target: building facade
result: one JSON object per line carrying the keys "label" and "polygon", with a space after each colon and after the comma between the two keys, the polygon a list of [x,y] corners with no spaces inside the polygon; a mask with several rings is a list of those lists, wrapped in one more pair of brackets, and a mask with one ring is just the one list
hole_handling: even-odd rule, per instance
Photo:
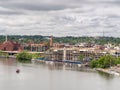
{"label": "building facade", "polygon": [[0,46],[0,50],[5,51],[19,51],[23,50],[23,47],[19,44],[16,42],[14,42],[10,40],[10,41],[3,42]]}

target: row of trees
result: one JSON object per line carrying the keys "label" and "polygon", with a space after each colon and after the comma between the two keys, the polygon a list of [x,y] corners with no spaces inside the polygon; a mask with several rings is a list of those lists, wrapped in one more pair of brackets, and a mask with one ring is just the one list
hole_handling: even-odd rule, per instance
{"label": "row of trees", "polygon": [[[65,37],[54,37],[54,42],[57,43],[55,42],[62,43],[66,43],[75,44],[81,42],[94,43],[105,44],[109,42],[109,43],[116,44],[116,45],[120,44],[120,38],[108,37],[101,37],[97,38],[93,37],[86,37],[88,36],[84,37],[77,37],[67,36]],[[19,35],[10,35],[9,34],[8,39],[15,41],[17,41],[22,44],[24,43],[35,42],[33,43],[48,42],[49,40],[49,36],[45,36],[37,35],[30,36],[22,35],[23,36]],[[4,42],[5,40],[5,36],[2,36],[1,34],[0,39],[0,43]]]}
{"label": "row of trees", "polygon": [[106,55],[101,57],[97,60],[93,60],[90,62],[90,66],[93,68],[110,68],[112,66],[116,66],[114,65],[120,64],[120,57],[115,57],[111,55]]}
{"label": "row of trees", "polygon": [[17,55],[16,57],[18,61],[23,62],[30,62],[31,60],[32,59],[41,58],[40,54],[38,53],[31,54],[26,51],[24,51],[18,54]]}

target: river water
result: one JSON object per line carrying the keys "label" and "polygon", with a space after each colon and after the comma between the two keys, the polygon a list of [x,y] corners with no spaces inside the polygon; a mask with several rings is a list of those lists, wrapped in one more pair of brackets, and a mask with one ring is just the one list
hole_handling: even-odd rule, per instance
{"label": "river water", "polygon": [[[89,72],[88,70],[84,70],[74,69],[70,67],[60,66],[45,64],[36,64],[34,63],[30,64],[26,64],[18,63],[16,60],[12,59],[6,60],[8,59],[0,59],[0,90],[119,90],[120,88],[120,77],[118,76],[114,76],[102,73],[94,72]],[[16,73],[16,69],[20,69],[20,73]]]}

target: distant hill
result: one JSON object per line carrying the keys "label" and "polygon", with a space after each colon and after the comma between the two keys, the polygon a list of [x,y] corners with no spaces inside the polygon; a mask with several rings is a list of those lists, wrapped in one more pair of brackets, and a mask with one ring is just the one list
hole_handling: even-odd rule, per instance
{"label": "distant hill", "polygon": [[[63,43],[76,44],[81,42],[94,43],[101,44],[105,44],[109,43],[117,45],[120,44],[120,38],[110,37],[77,37],[67,36],[65,37],[54,37],[54,43]],[[8,40],[12,40],[20,43],[21,44],[33,42],[36,43],[45,42],[49,42],[49,37],[51,36],[44,36],[38,35],[30,36],[22,35],[24,36],[18,35],[9,35],[8,38]],[[4,42],[5,40],[5,36],[1,35],[0,38],[0,43]]]}

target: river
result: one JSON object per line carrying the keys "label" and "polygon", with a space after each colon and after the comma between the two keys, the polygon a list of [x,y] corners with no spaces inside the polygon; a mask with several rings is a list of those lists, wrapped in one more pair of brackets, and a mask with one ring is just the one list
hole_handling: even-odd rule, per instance
{"label": "river", "polygon": [[[86,70],[84,71],[83,69],[82,71],[77,69],[78,70],[73,69],[68,67],[60,66],[45,64],[38,64],[32,63],[26,64],[18,63],[16,60],[12,59],[6,59],[0,58],[0,90],[119,90],[120,88],[120,77],[118,76],[114,76],[102,73],[94,72],[90,72]],[[20,69],[20,73],[16,73],[16,69]]]}

